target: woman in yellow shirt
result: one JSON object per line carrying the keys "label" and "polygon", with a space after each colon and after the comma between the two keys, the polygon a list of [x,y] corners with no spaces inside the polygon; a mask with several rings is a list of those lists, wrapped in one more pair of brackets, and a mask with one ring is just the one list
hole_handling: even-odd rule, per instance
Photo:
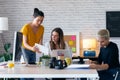
{"label": "woman in yellow shirt", "polygon": [[23,38],[22,49],[22,53],[25,55],[22,55],[26,58],[24,59],[27,59],[27,63],[30,64],[35,64],[36,60],[36,54],[34,53],[39,52],[38,48],[35,47],[35,43],[43,44],[42,43],[44,31],[44,29],[43,25],[41,25],[43,21],[44,17],[44,13],[38,9],[36,7],[34,10],[33,17],[34,17],[33,21],[24,25],[20,31],[21,32],[23,33]]}

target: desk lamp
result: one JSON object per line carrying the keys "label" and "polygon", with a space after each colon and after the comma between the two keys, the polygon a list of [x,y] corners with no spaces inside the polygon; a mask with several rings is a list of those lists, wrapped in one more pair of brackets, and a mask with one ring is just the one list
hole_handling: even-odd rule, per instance
{"label": "desk lamp", "polygon": [[95,57],[96,55],[96,51],[95,50],[97,46],[97,42],[96,39],[83,39],[83,53],[84,57]]}

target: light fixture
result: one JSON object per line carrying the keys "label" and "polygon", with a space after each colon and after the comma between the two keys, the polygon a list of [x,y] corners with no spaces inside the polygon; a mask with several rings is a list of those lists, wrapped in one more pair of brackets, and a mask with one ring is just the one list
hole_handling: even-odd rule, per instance
{"label": "light fixture", "polygon": [[[0,17],[0,33],[4,32],[2,31],[8,30],[8,18],[6,17]],[[3,36],[1,33],[1,38],[1,39],[4,46],[4,41]]]}
{"label": "light fixture", "polygon": [[0,17],[0,31],[8,30],[8,18],[6,17]]}
{"label": "light fixture", "polygon": [[83,39],[83,53],[84,57],[95,57],[96,55],[96,50],[95,52],[97,45],[97,40],[93,38],[91,39]]}

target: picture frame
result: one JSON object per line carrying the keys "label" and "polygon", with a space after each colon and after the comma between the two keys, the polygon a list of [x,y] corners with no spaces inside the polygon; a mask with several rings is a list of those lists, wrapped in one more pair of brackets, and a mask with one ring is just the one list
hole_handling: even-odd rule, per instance
{"label": "picture frame", "polygon": [[80,32],[64,32],[64,37],[65,43],[66,41],[68,45],[72,51],[72,57],[76,57],[80,56]]}

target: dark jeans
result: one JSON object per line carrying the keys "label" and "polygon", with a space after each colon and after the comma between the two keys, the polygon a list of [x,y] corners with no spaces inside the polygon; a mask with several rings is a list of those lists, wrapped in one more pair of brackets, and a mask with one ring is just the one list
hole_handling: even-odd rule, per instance
{"label": "dark jeans", "polygon": [[115,69],[111,69],[99,71],[98,72],[100,79],[98,80],[114,80],[114,76],[112,75],[116,74],[117,70],[116,67]]}
{"label": "dark jeans", "polygon": [[36,60],[36,53],[27,49],[23,48],[22,47],[22,51],[24,59],[27,64],[35,64]]}

